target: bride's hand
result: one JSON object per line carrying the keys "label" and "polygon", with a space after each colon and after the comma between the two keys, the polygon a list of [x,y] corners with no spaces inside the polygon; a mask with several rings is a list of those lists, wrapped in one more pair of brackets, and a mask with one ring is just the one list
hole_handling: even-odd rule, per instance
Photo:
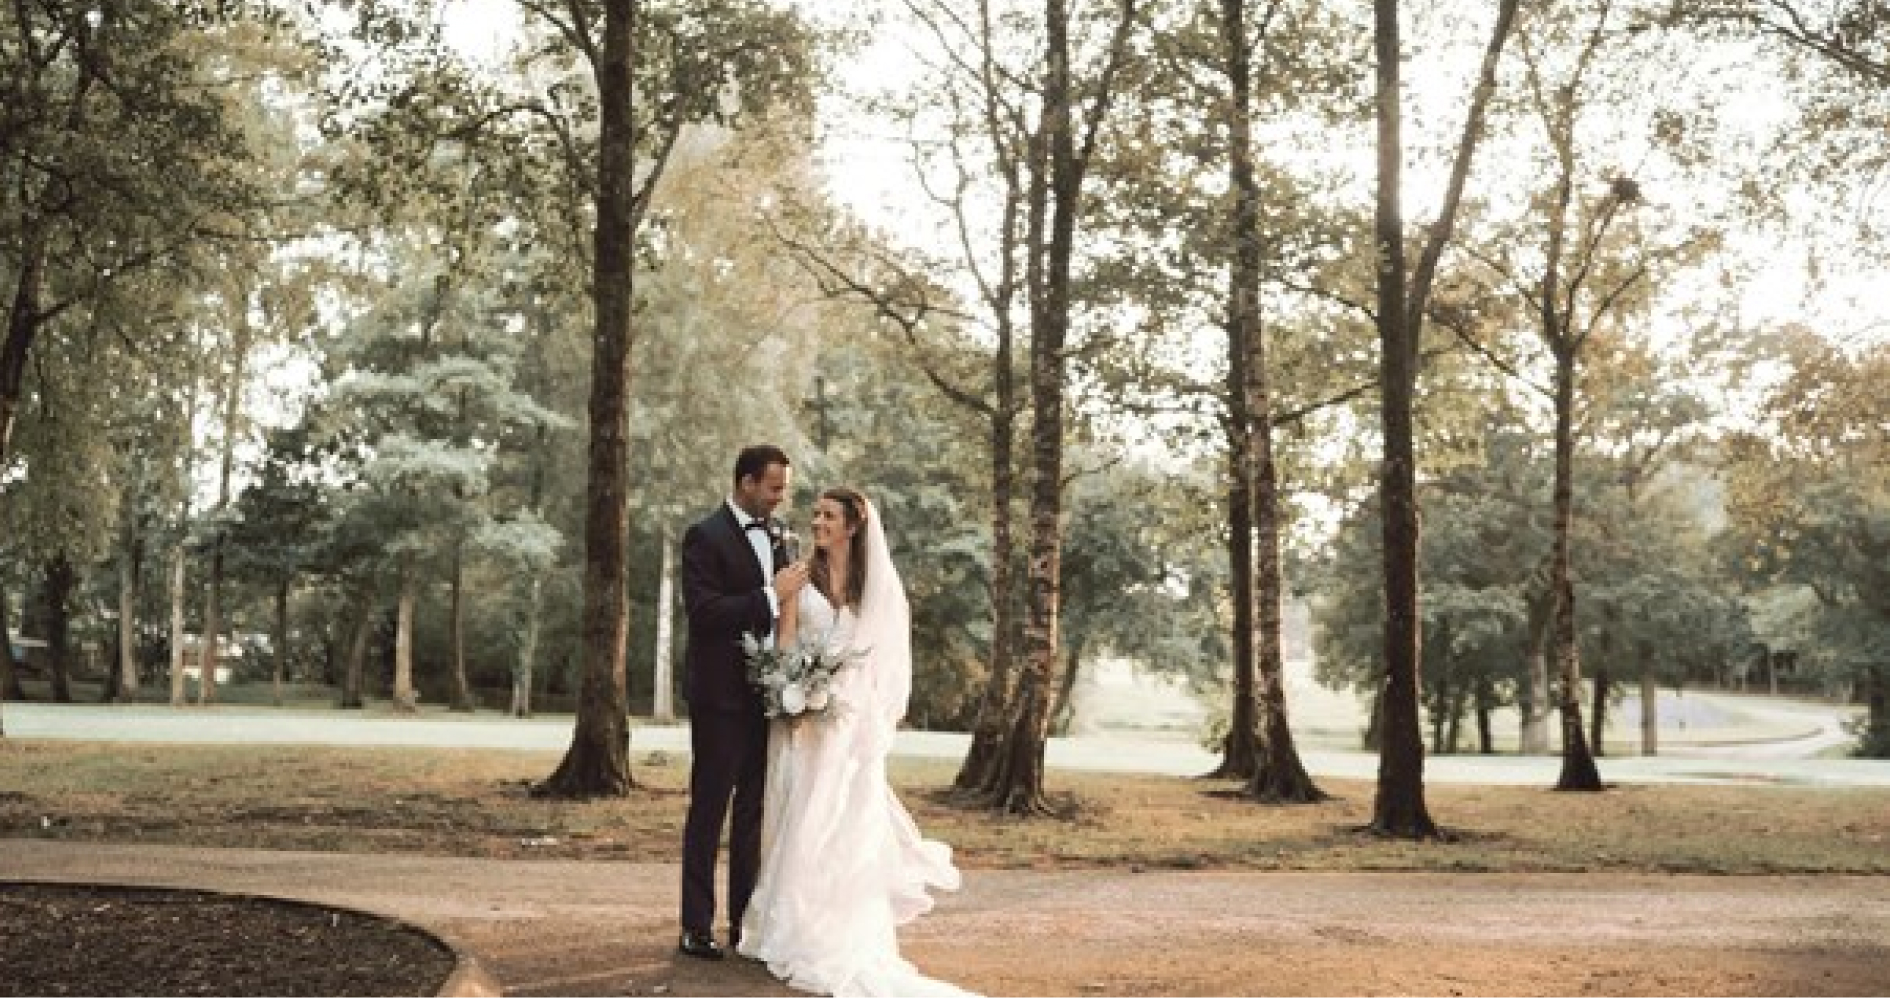
{"label": "bride's hand", "polygon": [[778,597],[785,602],[793,600],[798,594],[799,590],[808,582],[810,567],[806,561],[792,563],[774,575],[773,586]]}

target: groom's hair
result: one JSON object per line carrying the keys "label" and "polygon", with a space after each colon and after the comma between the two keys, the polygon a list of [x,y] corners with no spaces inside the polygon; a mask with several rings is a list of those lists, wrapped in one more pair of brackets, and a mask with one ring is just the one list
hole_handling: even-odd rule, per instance
{"label": "groom's hair", "polygon": [[769,466],[777,464],[790,467],[791,461],[785,452],[777,446],[769,444],[759,444],[744,448],[738,455],[734,469],[733,480],[738,486],[745,478],[759,478]]}

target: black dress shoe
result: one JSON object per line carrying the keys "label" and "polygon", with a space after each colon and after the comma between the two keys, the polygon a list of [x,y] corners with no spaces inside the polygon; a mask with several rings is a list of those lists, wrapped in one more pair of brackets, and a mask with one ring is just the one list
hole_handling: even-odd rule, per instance
{"label": "black dress shoe", "polygon": [[698,958],[712,960],[722,960],[726,952],[715,940],[711,933],[691,930],[685,930],[681,936],[678,949],[683,954]]}

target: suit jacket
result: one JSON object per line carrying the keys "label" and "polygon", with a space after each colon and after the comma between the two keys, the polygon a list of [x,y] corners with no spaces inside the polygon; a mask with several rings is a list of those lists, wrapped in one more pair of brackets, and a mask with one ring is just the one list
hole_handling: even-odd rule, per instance
{"label": "suit jacket", "polygon": [[[772,576],[764,576],[747,537],[747,532],[725,502],[713,512],[689,528],[683,537],[682,560],[683,597],[688,623],[683,692],[692,710],[761,711],[761,698],[748,682],[741,638],[745,632],[760,637],[773,633],[774,619],[765,589]],[[773,571],[783,569],[788,562],[777,521],[770,519]]]}

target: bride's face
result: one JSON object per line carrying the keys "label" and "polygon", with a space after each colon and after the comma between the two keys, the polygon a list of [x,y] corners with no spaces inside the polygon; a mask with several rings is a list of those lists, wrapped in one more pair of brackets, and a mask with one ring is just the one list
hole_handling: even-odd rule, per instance
{"label": "bride's face", "polygon": [[822,497],[815,505],[812,520],[812,532],[815,545],[823,550],[844,549],[857,529],[848,525],[843,507],[838,501]]}

